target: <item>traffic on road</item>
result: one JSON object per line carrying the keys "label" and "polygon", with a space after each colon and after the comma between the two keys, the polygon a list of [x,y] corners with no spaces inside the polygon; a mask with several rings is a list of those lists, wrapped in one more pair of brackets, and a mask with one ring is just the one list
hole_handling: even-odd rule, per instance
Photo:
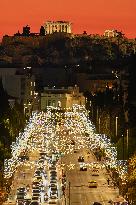
{"label": "traffic on road", "polygon": [[[113,184],[112,180],[108,174],[106,168],[107,159],[101,157],[101,160],[96,158],[95,149],[100,147],[100,142],[97,143],[98,138],[93,139],[93,127],[88,137],[87,132],[88,128],[85,124],[85,120],[79,114],[84,112],[84,108],[79,109],[63,111],[60,109],[50,108],[44,113],[37,113],[35,122],[33,119],[33,126],[27,134],[27,137],[25,142],[21,139],[22,147],[20,144],[20,149],[15,149],[13,156],[14,163],[10,163],[10,167],[6,166],[5,177],[12,175],[13,178],[11,188],[7,200],[4,205],[12,204],[21,205],[56,205],[108,205],[112,204],[127,205],[126,199],[119,199],[119,189]],[[112,156],[108,164],[114,164]],[[110,153],[109,149],[107,152]]]}

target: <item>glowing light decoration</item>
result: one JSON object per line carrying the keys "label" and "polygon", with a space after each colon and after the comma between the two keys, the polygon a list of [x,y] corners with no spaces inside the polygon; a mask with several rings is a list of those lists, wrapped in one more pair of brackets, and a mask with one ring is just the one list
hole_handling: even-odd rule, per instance
{"label": "glowing light decoration", "polygon": [[[103,134],[96,134],[95,130],[95,126],[93,125],[89,119],[88,111],[86,110],[84,106],[74,105],[72,106],[74,107],[65,109],[62,113],[61,110],[57,108],[51,107],[51,106],[47,108],[47,112],[33,112],[32,116],[29,121],[23,133],[19,133],[16,139],[16,142],[12,143],[11,148],[12,158],[8,160],[5,160],[5,166],[4,174],[5,178],[10,178],[18,166],[22,163],[18,159],[19,156],[26,151],[29,150],[33,151],[35,149],[40,150],[43,146],[47,153],[56,155],[60,158],[65,155],[71,153],[75,149],[91,149],[94,153],[96,149],[103,150],[106,156],[104,161],[101,167],[105,167],[103,166],[114,168],[118,171],[122,177],[127,170],[127,165],[117,160],[117,152],[116,147],[112,144],[107,136]],[[71,164],[69,165],[64,165],[69,169],[74,169],[75,165]],[[86,165],[89,167],[93,167],[95,163],[91,163]],[[77,143],[73,145],[73,141]],[[32,166],[31,162],[29,162]]]}

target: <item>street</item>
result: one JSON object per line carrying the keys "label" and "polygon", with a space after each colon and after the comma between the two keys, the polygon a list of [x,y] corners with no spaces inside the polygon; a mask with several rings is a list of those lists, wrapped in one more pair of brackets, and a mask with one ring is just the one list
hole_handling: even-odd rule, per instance
{"label": "street", "polygon": [[[119,194],[118,188],[114,186],[110,177],[107,172],[104,164],[105,162],[101,160],[98,162],[92,148],[91,150],[92,142],[90,137],[89,141],[86,137],[86,134],[84,124],[76,113],[74,117],[66,115],[66,116],[62,118],[63,115],[58,115],[59,123],[54,123],[54,116],[48,117],[48,119],[44,119],[41,124],[37,124],[29,137],[28,144],[31,148],[27,149],[27,160],[20,161],[14,173],[14,178],[11,186],[11,190],[7,201],[3,204],[17,204],[25,203],[26,200],[33,204],[34,198],[38,196],[37,203],[46,205],[50,204],[67,205],[93,205],[94,202],[98,202],[104,205],[109,205],[109,201],[115,199]],[[28,186],[29,188],[24,194],[23,199],[21,199],[21,203],[18,198],[18,190],[23,187],[26,190]],[[93,187],[89,184],[94,184]]]}
{"label": "street", "polygon": [[[80,171],[80,169],[78,159],[79,156],[85,156],[85,154],[84,150],[82,150],[77,153],[68,154],[62,161],[66,163],[66,167],[67,186],[66,195],[67,201],[67,205],[72,205],[76,204],[81,205],[90,205],[94,203],[92,202],[99,202],[104,205],[108,205],[109,200],[113,200],[119,193],[118,189],[113,187],[112,181],[110,181],[110,187],[109,185],[108,187],[106,170],[104,168],[100,168],[100,172],[99,176],[92,176],[91,172],[91,168],[88,167],[87,171]],[[98,184],[98,188],[89,188],[88,185],[89,180],[96,180]],[[92,162],[94,162],[94,157],[91,153],[89,159],[86,156],[85,161],[88,164]],[[74,164],[74,168],[68,166]],[[70,204],[69,201],[69,193],[70,195]]]}

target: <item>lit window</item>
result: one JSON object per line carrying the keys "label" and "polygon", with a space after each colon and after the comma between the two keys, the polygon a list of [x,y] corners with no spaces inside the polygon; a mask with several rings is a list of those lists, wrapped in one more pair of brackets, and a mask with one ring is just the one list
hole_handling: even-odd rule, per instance
{"label": "lit window", "polygon": [[33,93],[33,91],[31,91],[31,96]]}
{"label": "lit window", "polygon": [[31,82],[31,87],[32,85],[32,80]]}

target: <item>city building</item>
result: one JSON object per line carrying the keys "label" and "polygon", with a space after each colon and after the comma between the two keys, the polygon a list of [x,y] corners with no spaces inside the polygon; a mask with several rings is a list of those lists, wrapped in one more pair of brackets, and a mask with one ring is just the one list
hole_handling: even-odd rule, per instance
{"label": "city building", "polygon": [[41,26],[40,31],[39,33],[32,33],[30,32],[30,28],[28,25],[24,27],[23,26],[23,31],[21,34],[19,31],[15,34],[13,36],[9,36],[7,35],[3,36],[2,40],[2,44],[3,46],[7,46],[11,44],[18,44],[23,43],[25,47],[26,46],[34,47],[37,46],[44,45],[47,40],[48,42],[49,37],[48,33],[49,34],[57,33],[57,36],[64,35],[71,36],[71,23],[66,21],[54,21],[56,22],[51,21],[47,21],[44,26]]}
{"label": "city building", "polygon": [[[24,106],[24,113],[29,116],[30,116],[32,111],[38,109],[38,96],[36,92],[35,91],[35,79],[34,75],[32,75],[30,71],[31,67],[27,67],[22,71],[15,71],[15,68],[11,69],[13,68],[2,69],[0,67],[0,77],[1,77],[4,90],[6,91],[8,95],[14,97],[12,98],[16,98],[17,101]],[[3,70],[5,69],[5,71]]]}
{"label": "city building", "polygon": [[46,36],[35,35],[31,36],[33,35],[27,36],[17,35],[13,36],[9,36],[5,35],[7,36],[3,36],[2,40],[2,44],[3,46],[7,46],[11,44],[16,44],[16,43],[20,44],[23,43],[25,47],[26,46],[32,47],[32,48],[40,45],[43,44],[45,37]]}
{"label": "city building", "polygon": [[71,23],[67,21],[47,21],[44,26],[45,30],[46,35],[47,34],[51,34],[55,32],[60,32],[71,33]]}
{"label": "city building", "polygon": [[85,73],[77,73],[76,78],[77,85],[79,86],[81,91],[83,92],[87,92],[86,91],[91,93],[94,94],[97,92],[101,91],[102,92],[106,90],[107,86],[111,89],[113,86],[114,81],[115,83],[115,77],[111,74],[89,74],[89,75]]}
{"label": "city building", "polygon": [[45,110],[47,107],[48,106],[53,106],[55,107],[60,106],[62,109],[67,108],[71,108],[73,104],[84,105],[85,105],[85,98],[82,93],[79,92],[79,86],[78,88],[75,84],[75,87],[69,87],[65,88],[63,87],[59,88],[51,87],[53,88],[45,87],[44,86],[44,90],[41,94],[41,110]]}
{"label": "city building", "polygon": [[89,80],[89,87],[92,94],[95,94],[97,92],[104,92],[108,86],[109,89],[112,89],[113,85],[115,81],[115,77],[111,74],[94,74],[90,76],[88,80]]}
{"label": "city building", "polygon": [[113,29],[114,30],[105,30],[104,35],[106,37],[116,37],[118,35],[118,31]]}

